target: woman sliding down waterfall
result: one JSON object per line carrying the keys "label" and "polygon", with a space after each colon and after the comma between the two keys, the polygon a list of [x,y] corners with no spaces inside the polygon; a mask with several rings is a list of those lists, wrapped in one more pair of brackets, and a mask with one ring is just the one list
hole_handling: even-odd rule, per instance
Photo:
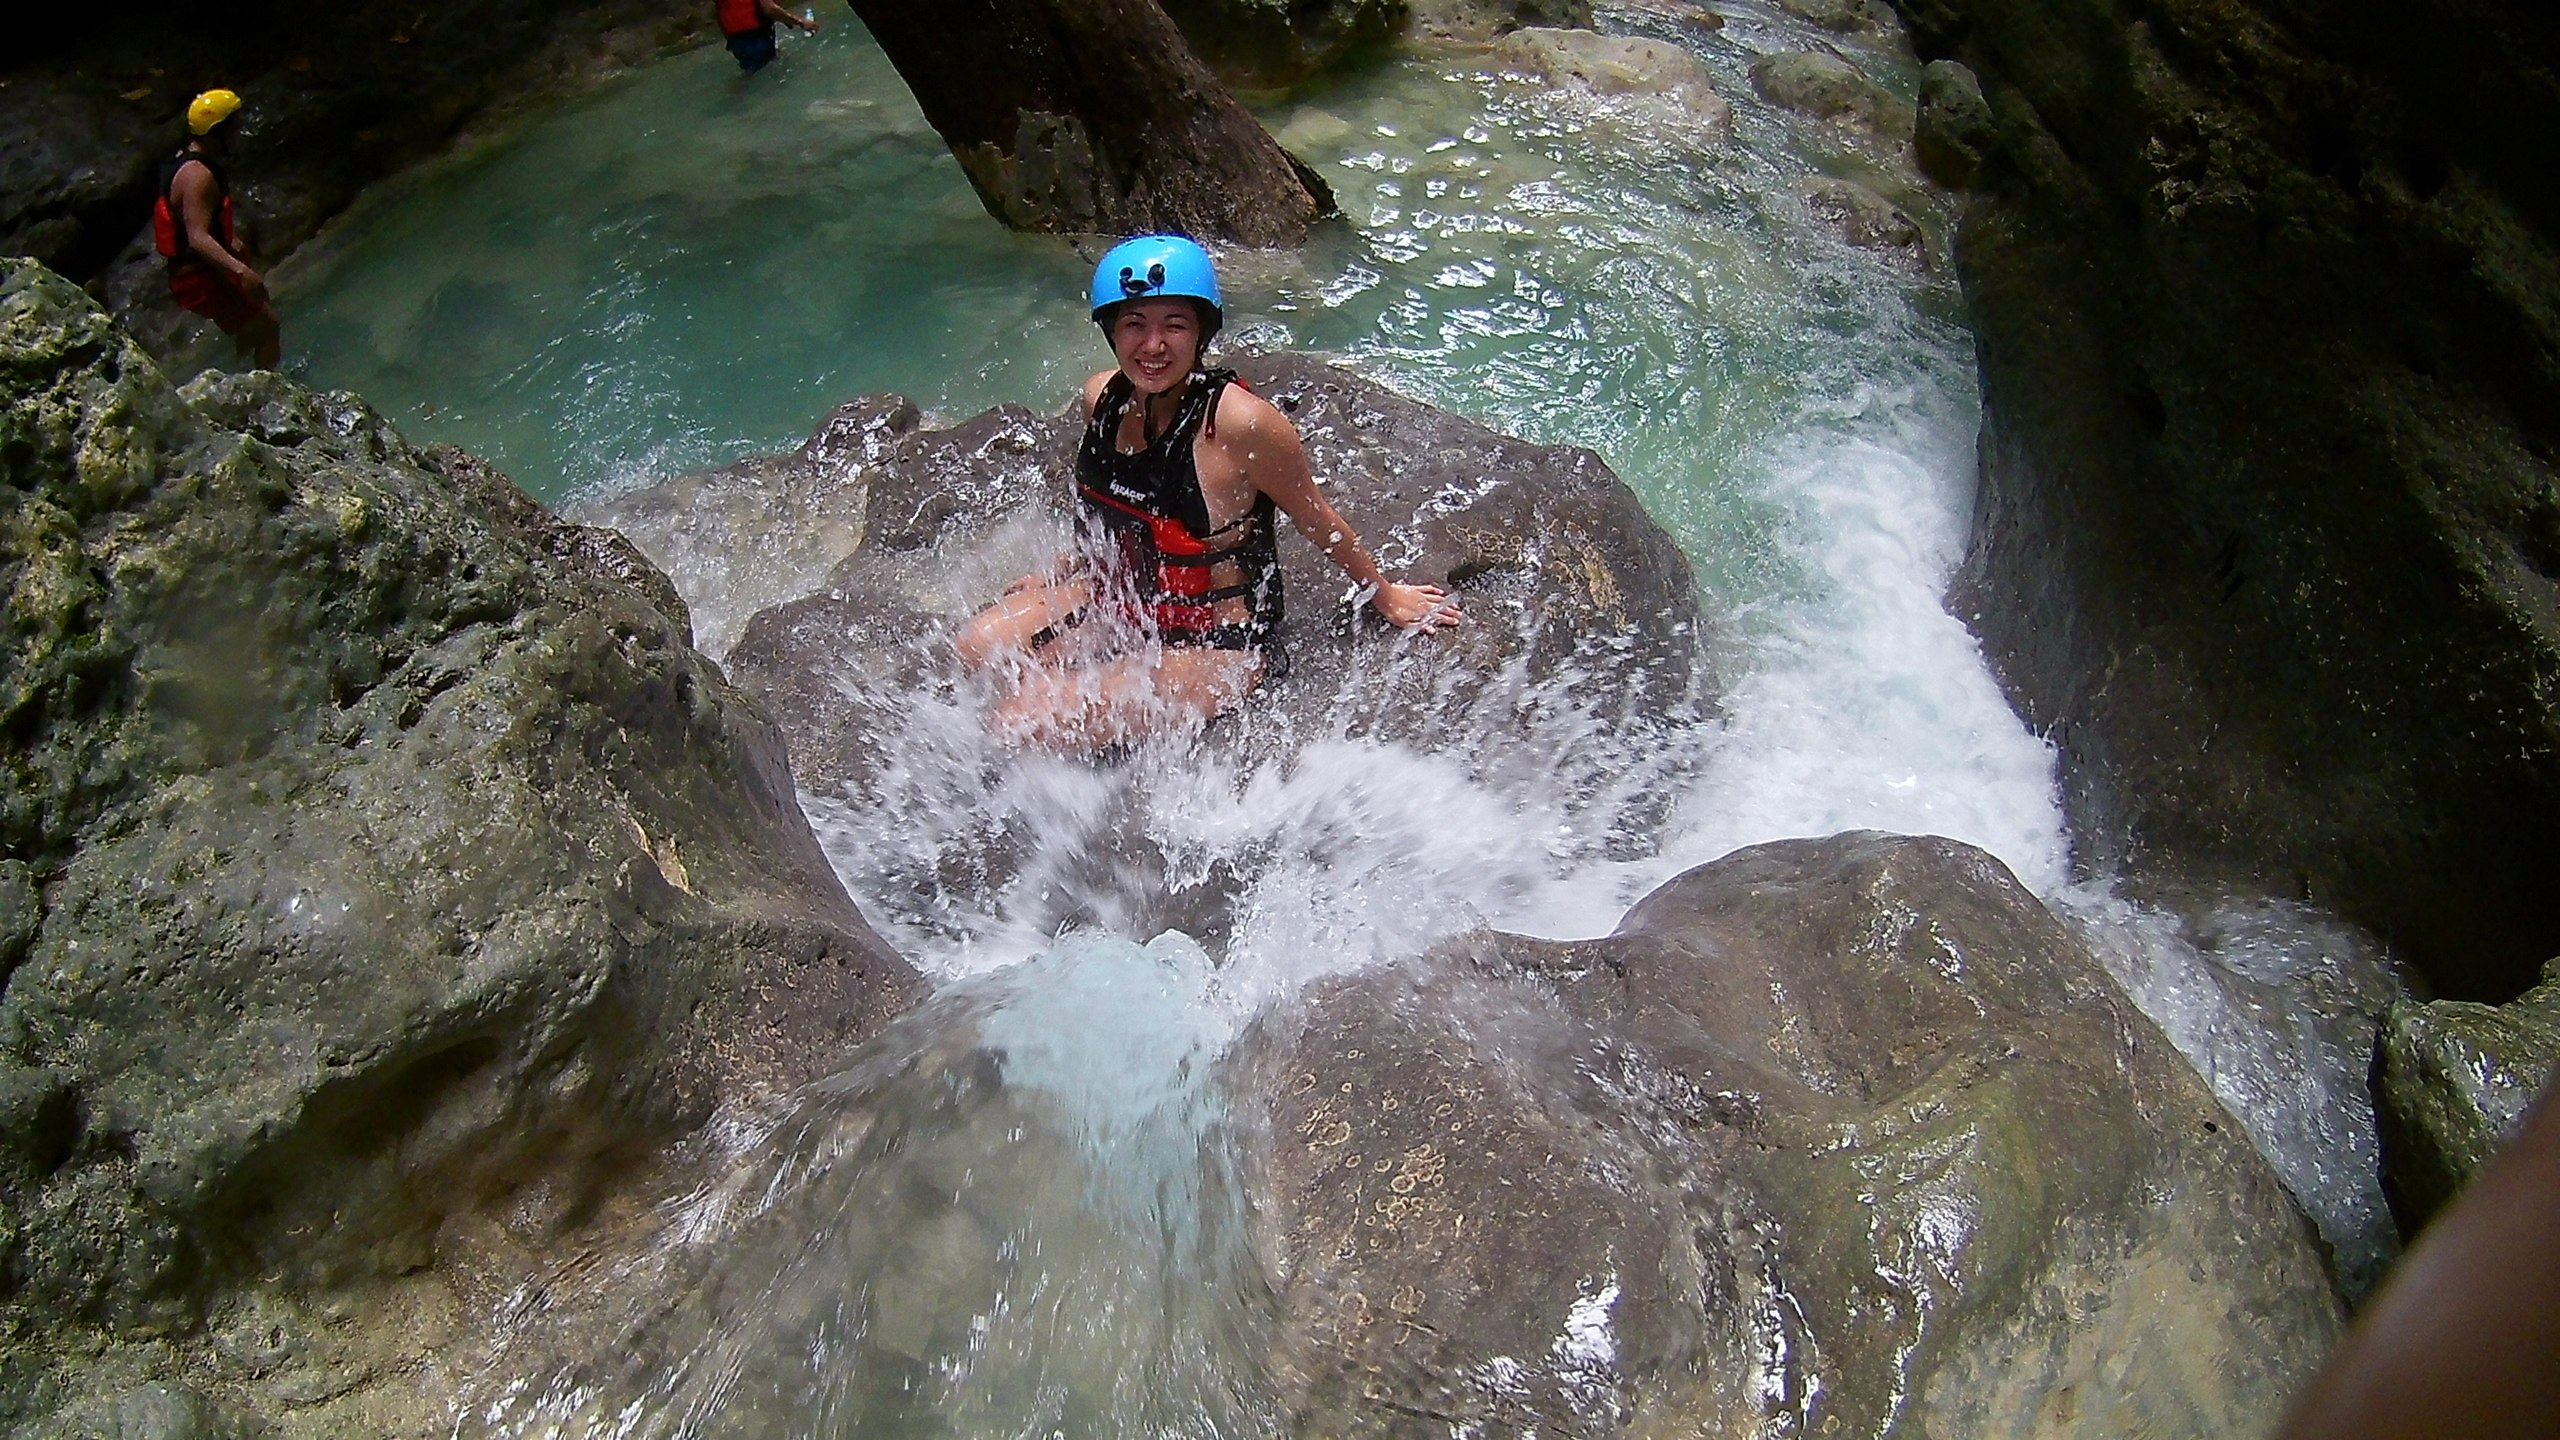
{"label": "woman sliding down waterfall", "polygon": [[1061,751],[1095,751],[1221,714],[1286,665],[1277,645],[1283,595],[1273,516],[1280,510],[1399,627],[1427,631],[1461,622],[1457,601],[1440,587],[1387,581],[1344,519],[1316,488],[1296,429],[1276,407],[1249,392],[1229,370],[1202,368],[1203,351],[1222,323],[1221,292],[1209,255],[1188,237],[1152,234],[1125,241],[1104,254],[1091,282],[1092,317],[1109,341],[1118,366],[1091,376],[1083,390],[1089,420],[1074,468],[1080,544],[1043,571],[1025,575],[962,627],[955,644],[967,665],[991,673],[1005,690],[994,711],[997,729],[1015,742]]}

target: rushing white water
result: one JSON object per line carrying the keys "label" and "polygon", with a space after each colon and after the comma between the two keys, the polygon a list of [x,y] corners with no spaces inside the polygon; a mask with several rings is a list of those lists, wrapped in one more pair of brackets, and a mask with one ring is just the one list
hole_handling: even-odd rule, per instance
{"label": "rushing white water", "polygon": [[[822,839],[871,920],[947,990],[743,1157],[729,1189],[669,1221],[708,1291],[748,1297],[642,1376],[499,1377],[478,1426],[499,1433],[1276,1434],[1271,1401],[1241,1363],[1260,1302],[1240,1265],[1210,1062],[1253,1013],[1318,976],[1407,955],[1478,924],[1561,938],[1607,933],[1635,898],[1682,869],[1759,841],[1869,827],[1972,841],[2067,913],[2300,1193],[2359,1284],[2391,1251],[2359,1080],[2371,1019],[2395,983],[2375,956],[2319,917],[2229,906],[2190,922],[2073,886],[2051,750],[2010,712],[1971,634],[1942,607],[1970,517],[1976,412],[1970,346],[1943,256],[1949,216],[1895,151],[1766,109],[1742,77],[1756,51],[1834,44],[1775,8],[1734,3],[1720,32],[1671,2],[1607,10],[1608,25],[1681,45],[1735,107],[1734,136],[1662,130],[1659,103],[1526,78],[1485,53],[1418,53],[1340,80],[1265,117],[1335,185],[1347,218],[1296,254],[1226,256],[1232,336],[1329,353],[1412,394],[1533,440],[1598,449],[1690,556],[1721,637],[1722,716],[1648,739],[1644,763],[1599,764],[1572,714],[1529,736],[1464,729],[1429,748],[1332,733],[1262,766],[1180,738],[1116,767],[1021,756],[996,746],[966,693],[893,694],[876,775],[854,792],[803,797]],[[375,200],[285,277],[314,378],[362,390],[419,435],[473,444],[554,500],[796,442],[828,405],[858,391],[905,390],[948,419],[1002,399],[1051,408],[1105,358],[1076,302],[1083,263],[1059,243],[994,230],[858,25],[842,22],[748,83],[715,51],[681,58]],[[1853,250],[1812,215],[1798,182],[1822,172],[1864,179],[1908,208],[1933,238],[1921,252]],[[1557,1344],[1604,1347],[1597,1290]],[[1908,94],[1910,58],[1873,45],[1856,58]],[[1202,1365],[1176,1363],[1191,1334],[1213,1336]],[[693,597],[724,617],[748,607],[726,592]]]}

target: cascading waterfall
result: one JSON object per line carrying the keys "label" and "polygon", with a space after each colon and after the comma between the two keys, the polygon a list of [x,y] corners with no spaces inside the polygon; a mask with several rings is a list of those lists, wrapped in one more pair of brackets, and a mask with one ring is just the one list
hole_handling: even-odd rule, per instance
{"label": "cascading waterfall", "polygon": [[[1231,341],[1323,351],[1420,398],[1534,440],[1598,449],[1690,556],[1719,632],[1722,714],[1624,743],[1566,706],[1523,736],[1481,711],[1413,747],[1341,728],[1268,765],[1185,740],[1103,767],[1003,752],[964,687],[847,697],[894,713],[876,775],[857,793],[805,795],[812,821],[865,913],[944,990],[783,1116],[738,1117],[730,1180],[667,1209],[661,1265],[691,1278],[685,1303],[581,1320],[589,1363],[544,1375],[510,1366],[508,1340],[558,1323],[532,1299],[505,1318],[464,1431],[512,1434],[1281,1434],[1277,1409],[1250,1359],[1266,1301],[1244,1255],[1216,1061],[1251,1015],[1318,976],[1393,959],[1480,924],[1559,938],[1607,933],[1630,902],[1680,870],[1761,840],[1863,827],[1947,835],[1985,847],[2070,918],[2212,1083],[2328,1233],[2353,1284],[2390,1253],[2361,1088],[2364,1038],[2395,982],[2377,955],[2319,916],[2244,905],[2183,922],[2072,881],[2051,751],[2010,713],[1971,636],[1941,605],[1968,522],[1976,410],[1969,339],[1942,248],[1951,218],[1886,149],[1762,107],[1743,74],[1753,53],[1814,43],[1783,11],[1736,3],[1715,32],[1664,6],[1604,10],[1604,23],[1691,50],[1736,109],[1733,136],[1664,127],[1657,105],[1520,79],[1480,54],[1417,52],[1301,97],[1265,121],[1334,183],[1346,216],[1298,254],[1230,257]],[[674,60],[374,196],[286,273],[312,379],[361,391],[419,436],[471,445],[557,502],[796,442],[832,403],[859,392],[901,390],[946,419],[1004,400],[1050,408],[1107,359],[1077,304],[1083,263],[1058,242],[996,230],[859,26],[841,23],[743,83],[716,49]],[[1862,178],[1913,211],[1935,249],[1856,251],[1821,227],[1796,185],[1820,172]],[[1910,60],[1876,47],[1859,60],[1909,94]]]}

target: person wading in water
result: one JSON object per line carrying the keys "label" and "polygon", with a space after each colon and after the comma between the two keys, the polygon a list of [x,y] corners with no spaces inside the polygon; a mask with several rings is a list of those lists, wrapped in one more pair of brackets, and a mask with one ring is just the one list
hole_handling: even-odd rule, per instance
{"label": "person wading in water", "polygon": [[1085,542],[1042,573],[1026,574],[962,627],[955,641],[964,663],[994,675],[1004,690],[994,713],[998,731],[1018,743],[1060,751],[1096,751],[1222,714],[1283,665],[1276,632],[1283,608],[1274,516],[1285,511],[1303,536],[1350,576],[1385,620],[1423,632],[1461,623],[1458,602],[1442,587],[1388,581],[1345,520],[1316,488],[1297,430],[1279,410],[1238,383],[1231,370],[1203,368],[1203,351],[1222,323],[1221,291],[1209,255],[1186,236],[1150,234],[1110,249],[1093,273],[1090,314],[1110,343],[1118,367],[1092,375],[1083,389],[1086,426],[1075,467],[1076,513]]}
{"label": "person wading in water", "polygon": [[188,141],[160,167],[160,192],[153,211],[154,247],[168,262],[169,291],[180,306],[214,321],[259,368],[274,368],[280,357],[280,321],[262,276],[245,261],[237,236],[229,181],[222,168],[242,99],[229,89],[213,89],[196,96],[187,109]]}
{"label": "person wading in water", "polygon": [[775,22],[784,23],[813,34],[819,27],[813,12],[805,16],[788,10],[776,0],[716,0],[716,18],[729,50],[743,72],[752,75],[774,60],[777,53]]}

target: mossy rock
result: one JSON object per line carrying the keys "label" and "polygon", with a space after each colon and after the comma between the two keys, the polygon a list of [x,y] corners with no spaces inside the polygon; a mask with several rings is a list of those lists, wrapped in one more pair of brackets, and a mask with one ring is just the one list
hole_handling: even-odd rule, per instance
{"label": "mossy rock", "polygon": [[224,1405],[311,1434],[353,1425],[348,1408],[431,1380],[422,1358],[473,1338],[469,1298],[536,1272],[662,1175],[669,1149],[714,1111],[821,1073],[922,988],[847,899],[798,811],[781,744],[766,720],[697,653],[673,587],[616,535],[565,525],[461,451],[419,452],[359,401],[264,374],[207,377],[181,392],[83,293],[29,261],[0,261],[0,729],[0,935],[11,961],[0,1003],[0,1243],[10,1282],[0,1312],[15,1359],[0,1375],[0,1421],[82,1388],[60,1378],[150,1346]]}

